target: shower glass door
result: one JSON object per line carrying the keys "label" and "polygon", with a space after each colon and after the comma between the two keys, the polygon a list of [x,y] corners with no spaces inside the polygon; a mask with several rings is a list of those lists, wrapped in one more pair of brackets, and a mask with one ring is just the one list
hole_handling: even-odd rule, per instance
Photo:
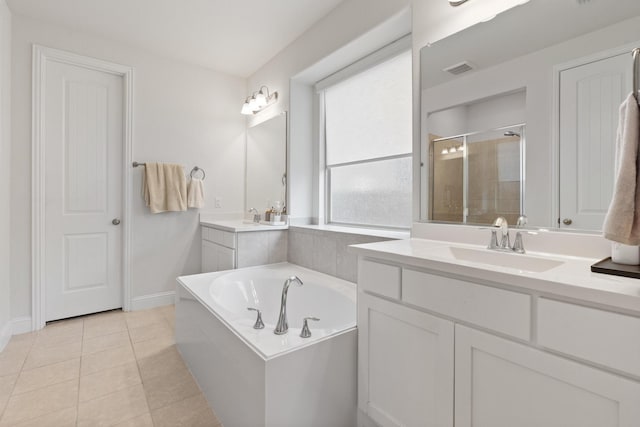
{"label": "shower glass door", "polygon": [[518,217],[524,214],[524,162],[525,124],[447,137],[430,136],[431,177],[430,220],[438,222],[447,222],[471,224],[490,224],[499,216],[505,217],[509,223],[515,223]]}

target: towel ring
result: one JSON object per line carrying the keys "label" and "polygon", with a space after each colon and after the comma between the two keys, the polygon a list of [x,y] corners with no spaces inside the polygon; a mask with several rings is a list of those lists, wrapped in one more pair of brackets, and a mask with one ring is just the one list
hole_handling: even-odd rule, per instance
{"label": "towel ring", "polygon": [[200,168],[197,166],[196,166],[191,170],[190,175],[191,176],[189,177],[194,178],[194,174],[197,174],[198,171],[202,172],[202,178],[200,179],[204,180],[206,178],[206,174],[204,170],[205,169]]}

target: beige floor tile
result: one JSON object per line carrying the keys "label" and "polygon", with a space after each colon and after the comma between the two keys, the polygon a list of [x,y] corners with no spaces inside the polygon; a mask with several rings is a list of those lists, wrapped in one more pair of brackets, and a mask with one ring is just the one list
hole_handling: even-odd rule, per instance
{"label": "beige floor tile", "polygon": [[69,408],[58,411],[30,420],[17,424],[13,427],[76,427],[77,411],[77,407],[74,406]]}
{"label": "beige floor tile", "polygon": [[153,421],[150,413],[146,413],[146,414],[127,420],[121,423],[116,424],[114,427],[154,427]]}
{"label": "beige floor tile", "polygon": [[75,407],[77,403],[78,393],[78,380],[72,380],[66,382],[43,388],[29,392],[11,396],[7,405],[0,423],[0,427],[14,426],[18,423],[33,419],[68,408]]}
{"label": "beige floor tile", "polygon": [[105,350],[126,345],[130,343],[129,335],[127,331],[123,331],[101,336],[93,338],[84,339],[83,342],[82,352],[83,356]]}
{"label": "beige floor tile", "polygon": [[100,398],[91,400],[86,402],[79,402],[77,427],[85,427],[110,426],[139,416],[149,412],[142,385],[137,385]]}
{"label": "beige floor tile", "polygon": [[38,335],[38,332],[33,332],[17,335],[12,336],[9,342],[3,351],[9,353],[22,353],[26,355],[30,351],[32,346]]}
{"label": "beige floor tile", "polygon": [[159,338],[138,342],[134,342],[133,344],[137,360],[138,359],[146,358],[148,357],[165,352],[168,349],[175,347],[175,340],[173,335],[166,335]]}
{"label": "beige floor tile", "polygon": [[160,322],[165,321],[165,318],[162,312],[156,309],[150,310],[134,311],[126,313],[126,319],[129,329],[138,328]]}
{"label": "beige floor tile", "polygon": [[74,319],[63,320],[50,323],[46,325],[43,329],[38,332],[38,336],[53,336],[60,337],[78,335],[82,335],[84,322],[83,318],[72,318]]}
{"label": "beige floor tile", "polygon": [[217,427],[221,425],[207,404],[206,400],[201,393],[192,397],[165,407],[152,411],[152,415],[155,427]]}
{"label": "beige floor tile", "polygon": [[167,372],[182,369],[187,369],[180,355],[175,346],[173,346],[146,358],[138,359],[138,364],[143,382],[155,377],[160,376]]}
{"label": "beige floor tile", "polygon": [[82,341],[82,334],[62,335],[61,336],[46,334],[42,334],[37,337],[33,344],[32,351],[37,350],[42,348],[46,348],[54,346],[68,345],[72,345]]}
{"label": "beige floor tile", "polygon": [[145,380],[143,384],[147,398],[148,403],[151,410],[160,408],[195,395],[201,393],[195,381],[189,372],[186,368],[168,370],[162,375]]}
{"label": "beige floor tile", "polygon": [[52,385],[75,379],[79,377],[80,362],[80,358],[76,358],[65,361],[29,370],[23,370],[20,374],[14,388],[13,393],[15,395],[35,390]]}
{"label": "beige floor tile", "polygon": [[109,316],[105,317],[96,318],[93,320],[87,320],[85,323],[84,334],[84,338],[88,339],[120,332],[127,330],[127,325],[123,317],[119,316]]}
{"label": "beige floor tile", "polygon": [[139,373],[137,363],[133,361],[126,364],[87,375],[80,378],[80,384],[79,401],[86,401],[107,395],[112,393],[141,383],[141,379]]}
{"label": "beige floor tile", "polygon": [[13,374],[19,373],[22,368],[27,356],[28,352],[18,351],[12,351],[4,350],[0,355],[0,376],[5,376]]}
{"label": "beige floor tile", "polygon": [[81,353],[81,340],[73,343],[38,348],[34,348],[29,354],[25,362],[23,369],[27,370],[80,357]]}
{"label": "beige floor tile", "polygon": [[154,339],[169,337],[173,338],[173,331],[166,320],[160,319],[158,322],[136,328],[129,328],[129,334],[133,343]]}
{"label": "beige floor tile", "polygon": [[14,374],[12,375],[0,377],[0,418],[11,395],[16,381],[19,374]]}
{"label": "beige floor tile", "polygon": [[114,319],[125,319],[125,313],[120,309],[115,309],[117,310],[112,310],[88,315],[84,317],[85,321],[89,321],[91,322],[95,320]]}
{"label": "beige floor tile", "polygon": [[86,375],[135,361],[135,357],[131,346],[128,342],[126,345],[121,346],[87,355],[82,357],[81,364],[81,376]]}

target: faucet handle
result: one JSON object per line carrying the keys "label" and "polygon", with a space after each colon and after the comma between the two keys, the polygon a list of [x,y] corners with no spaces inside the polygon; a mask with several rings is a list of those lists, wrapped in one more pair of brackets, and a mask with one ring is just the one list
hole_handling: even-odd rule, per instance
{"label": "faucet handle", "polygon": [[488,244],[487,249],[495,249],[499,248],[499,244],[497,236],[497,230],[493,229],[491,231],[491,236],[489,246]]}
{"label": "faucet handle", "polygon": [[253,327],[255,329],[263,329],[265,326],[263,322],[261,314],[261,310],[251,307],[247,307],[248,312],[249,311],[256,311],[257,313],[257,318],[255,323]]}
{"label": "faucet handle", "polygon": [[525,252],[522,235],[521,232],[517,232],[516,235],[514,243],[512,249],[515,252],[520,254],[524,254]]}
{"label": "faucet handle", "polygon": [[526,215],[522,215],[518,217],[516,224],[516,228],[524,228],[525,224],[526,226],[528,222],[528,219]]}
{"label": "faucet handle", "polygon": [[300,337],[305,338],[307,338],[311,336],[311,334],[310,330],[308,326],[308,320],[317,321],[321,320],[320,319],[316,317],[305,317],[303,320],[303,326],[301,332]]}

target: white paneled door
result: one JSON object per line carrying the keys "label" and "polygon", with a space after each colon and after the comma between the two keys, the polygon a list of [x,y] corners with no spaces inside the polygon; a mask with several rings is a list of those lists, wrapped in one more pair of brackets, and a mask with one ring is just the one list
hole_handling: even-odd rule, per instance
{"label": "white paneled door", "polygon": [[43,115],[42,146],[44,153],[43,167],[45,195],[44,218],[44,262],[43,279],[45,283],[45,321],[59,319],[122,307],[122,227],[120,223],[123,207],[122,201],[123,175],[123,76],[61,62],[47,61],[41,99]]}
{"label": "white paneled door", "polygon": [[570,228],[600,231],[613,193],[615,144],[620,104],[631,90],[632,66],[628,52],[619,55],[587,63],[562,71],[560,76],[560,203],[559,224],[560,228]]}

